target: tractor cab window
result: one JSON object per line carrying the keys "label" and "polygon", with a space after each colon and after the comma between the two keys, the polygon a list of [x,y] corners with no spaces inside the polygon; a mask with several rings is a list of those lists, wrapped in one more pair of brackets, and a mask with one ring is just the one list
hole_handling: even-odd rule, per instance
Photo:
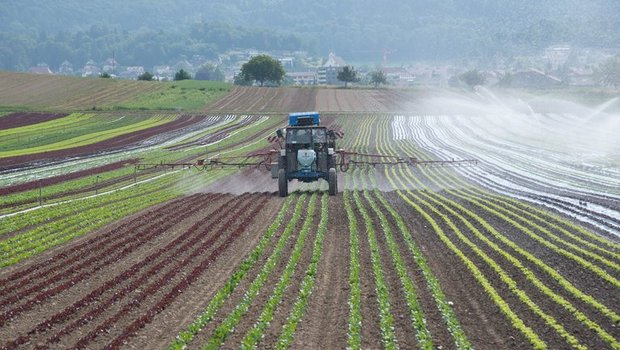
{"label": "tractor cab window", "polygon": [[317,128],[312,130],[313,140],[314,143],[326,143],[327,141],[326,133],[326,129],[321,128]]}
{"label": "tractor cab window", "polygon": [[294,129],[290,128],[292,129],[287,129],[287,143],[300,144],[310,144],[312,141],[312,137],[311,130],[309,129]]}

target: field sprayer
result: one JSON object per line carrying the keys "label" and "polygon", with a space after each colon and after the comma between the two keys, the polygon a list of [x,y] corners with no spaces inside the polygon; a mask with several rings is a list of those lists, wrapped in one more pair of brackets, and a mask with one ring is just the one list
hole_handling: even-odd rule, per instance
{"label": "field sprayer", "polygon": [[249,166],[264,167],[271,172],[271,177],[278,180],[278,192],[281,197],[288,196],[288,183],[293,180],[304,182],[314,182],[320,179],[327,181],[330,195],[335,195],[338,191],[338,183],[337,170],[346,172],[350,166],[369,165],[387,165],[406,164],[413,165],[462,166],[475,165],[478,161],[474,159],[456,160],[419,160],[414,157],[409,157],[353,152],[336,148],[336,140],[343,137],[343,133],[320,125],[320,115],[316,112],[289,113],[288,125],[284,128],[276,130],[276,135],[268,138],[272,145],[278,145],[279,149],[272,149],[268,151],[252,153],[244,156],[214,157],[199,160],[193,163],[157,163],[151,164],[139,163],[135,165],[136,170],[142,170],[163,167],[173,168],[178,167],[196,168],[206,170],[214,167],[235,166],[240,167]]}

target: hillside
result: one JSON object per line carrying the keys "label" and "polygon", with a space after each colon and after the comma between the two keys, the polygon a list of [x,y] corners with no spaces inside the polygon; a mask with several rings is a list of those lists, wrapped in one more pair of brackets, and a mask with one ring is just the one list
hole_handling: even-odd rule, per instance
{"label": "hillside", "polygon": [[583,47],[620,47],[620,39],[614,32],[620,25],[620,3],[613,0],[597,0],[586,2],[575,0],[534,1],[484,0],[458,1],[396,0],[378,2],[345,0],[334,3],[326,0],[285,2],[272,0],[249,1],[243,0],[199,2],[195,0],[123,1],[111,0],[106,2],[65,0],[48,3],[32,0],[0,3],[0,69],[23,69],[42,61],[55,67],[65,60],[82,63],[89,59],[100,60],[110,56],[112,50],[125,59],[124,64],[149,66],[153,64],[196,54],[212,57],[224,50],[240,47],[274,50],[305,50],[324,55],[332,49],[348,60],[380,60],[385,50],[390,50],[393,60],[482,58],[500,56],[507,57],[537,50],[561,42]]}

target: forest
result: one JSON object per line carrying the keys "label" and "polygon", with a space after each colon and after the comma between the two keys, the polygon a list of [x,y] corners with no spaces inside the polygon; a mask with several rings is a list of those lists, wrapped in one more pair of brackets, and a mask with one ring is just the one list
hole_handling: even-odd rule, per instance
{"label": "forest", "polygon": [[564,0],[537,1],[481,0],[460,1],[446,0],[331,1],[237,0],[213,0],[206,2],[191,0],[122,1],[112,0],[106,2],[67,0],[51,2],[25,1],[0,3],[0,70],[23,70],[43,61],[55,69],[65,60],[81,65],[90,59],[101,61],[115,52],[123,64],[148,66],[170,63],[180,57],[199,54],[209,58],[233,48],[252,48],[260,50],[301,50],[324,56],[331,50],[350,61],[379,62],[386,51],[394,61],[427,60],[471,60],[486,61],[491,58],[526,55],[553,44],[561,43],[581,47],[611,48],[620,46],[620,38],[616,30],[620,25],[620,3],[613,0],[596,0],[592,1]]}

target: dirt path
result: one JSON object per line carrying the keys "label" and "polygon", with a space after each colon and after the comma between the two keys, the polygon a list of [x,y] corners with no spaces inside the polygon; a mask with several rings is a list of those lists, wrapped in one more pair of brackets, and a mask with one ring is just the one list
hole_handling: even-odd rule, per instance
{"label": "dirt path", "polygon": [[346,220],[337,219],[346,217],[342,201],[342,195],[329,198],[329,217],[334,219],[330,220],[330,224],[325,238],[323,255],[318,268],[319,273],[314,291],[310,299],[307,312],[298,328],[296,336],[291,348],[298,349],[341,349],[346,348],[347,344],[349,284],[348,280],[350,252],[348,236],[348,226]]}

